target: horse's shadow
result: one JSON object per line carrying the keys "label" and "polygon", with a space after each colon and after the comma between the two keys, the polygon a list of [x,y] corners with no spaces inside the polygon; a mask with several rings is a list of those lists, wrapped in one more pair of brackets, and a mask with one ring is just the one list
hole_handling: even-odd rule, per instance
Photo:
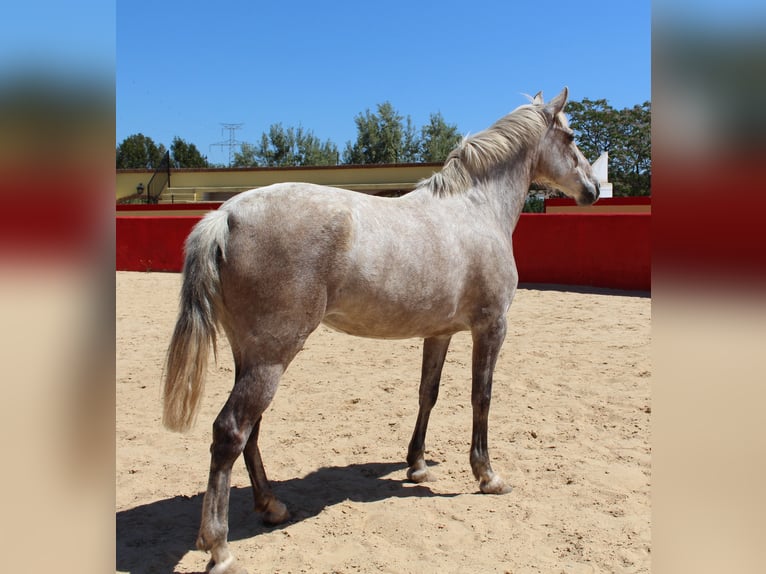
{"label": "horse's shadow", "polygon": [[[265,526],[258,515],[253,512],[253,499],[250,487],[233,487],[230,495],[229,540],[238,540],[253,537],[316,516],[325,508],[345,501],[370,502],[391,498],[443,496],[450,497],[455,495],[433,493],[427,486],[408,483],[404,480],[384,478],[389,473],[406,469],[405,463],[386,463],[378,462],[335,467],[324,467],[304,477],[272,482],[273,491],[291,510],[291,520],[284,524],[274,527]],[[194,548],[200,517],[203,493],[192,496],[177,496],[118,512],[116,516],[116,558],[118,571],[142,574],[171,572],[185,554]]]}

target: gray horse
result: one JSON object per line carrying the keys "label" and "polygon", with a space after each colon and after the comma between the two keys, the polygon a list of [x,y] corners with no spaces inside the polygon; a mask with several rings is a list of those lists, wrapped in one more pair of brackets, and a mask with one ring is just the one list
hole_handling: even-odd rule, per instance
{"label": "gray horse", "polygon": [[490,467],[487,433],[493,371],[506,333],[506,318],[518,281],[511,240],[531,182],[541,182],[561,190],[585,205],[597,200],[600,188],[562,113],[568,94],[566,88],[546,105],[539,94],[482,132],[464,139],[449,155],[441,171],[420,183],[415,190],[401,198],[383,198],[305,183],[278,184],[240,194],[203,218],[187,238],[179,314],[168,352],[164,393],[164,423],[170,430],[187,431],[193,424],[202,394],[209,349],[215,346],[217,328],[222,328],[231,344],[235,367],[234,389],[214,423],[209,481],[204,499],[197,548],[212,552],[208,570],[216,574],[244,571],[227,548],[231,466],[242,452],[251,479],[256,507],[268,524],[286,522],[289,512],[270,490],[257,443],[262,414],[273,399],[281,376],[311,333],[322,323],[346,334],[378,338],[424,338],[424,346],[417,421],[407,453],[408,479],[418,483],[430,478],[424,456],[426,431],[430,413],[437,399],[441,371],[452,335],[460,331],[472,332],[472,396],[473,418],[470,465],[483,493],[508,493],[511,487]]}

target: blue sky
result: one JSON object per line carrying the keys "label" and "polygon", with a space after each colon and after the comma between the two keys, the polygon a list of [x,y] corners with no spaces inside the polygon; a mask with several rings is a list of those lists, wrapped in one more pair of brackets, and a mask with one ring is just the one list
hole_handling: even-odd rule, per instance
{"label": "blue sky", "polygon": [[331,2],[297,1],[261,2],[233,0],[219,2],[131,0],[117,4],[116,97],[116,142],[139,132],[168,147],[175,135],[195,144],[212,162],[227,162],[225,149],[210,145],[228,138],[220,123],[242,123],[236,139],[255,143],[272,123],[310,128],[318,138],[333,140],[341,150],[356,135],[354,116],[388,100],[404,116],[410,115],[418,129],[437,110],[462,133],[475,133],[526,101],[522,94],[543,90],[547,100],[568,85],[571,99],[605,98],[616,108],[628,107],[650,99],[650,2],[577,2],[441,1]]}
{"label": "blue sky", "polygon": [[115,2],[100,0],[71,0],[64,2],[53,0],[25,0],[21,2],[4,2],[0,22],[0,82],[3,75],[21,72],[39,72],[60,77],[89,76],[103,79],[112,77],[115,64]]}

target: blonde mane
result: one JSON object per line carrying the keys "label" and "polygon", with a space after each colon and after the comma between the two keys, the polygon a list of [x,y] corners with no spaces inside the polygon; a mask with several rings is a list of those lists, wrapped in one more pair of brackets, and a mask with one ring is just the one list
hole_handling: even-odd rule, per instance
{"label": "blonde mane", "polygon": [[[446,196],[458,194],[471,187],[475,180],[486,175],[496,166],[507,161],[531,141],[539,138],[548,125],[542,105],[528,104],[522,106],[500,119],[488,128],[472,136],[466,136],[448,156],[441,171],[420,182],[418,187],[424,187],[436,196]],[[559,114],[557,121],[561,121],[563,114]]]}

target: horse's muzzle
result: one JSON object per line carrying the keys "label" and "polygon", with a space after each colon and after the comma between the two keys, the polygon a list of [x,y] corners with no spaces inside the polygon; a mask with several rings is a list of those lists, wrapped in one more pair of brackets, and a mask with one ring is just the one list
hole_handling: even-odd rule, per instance
{"label": "horse's muzzle", "polygon": [[578,205],[587,206],[593,204],[598,200],[600,193],[600,187],[598,182],[589,182],[584,185],[582,190],[576,200]]}

